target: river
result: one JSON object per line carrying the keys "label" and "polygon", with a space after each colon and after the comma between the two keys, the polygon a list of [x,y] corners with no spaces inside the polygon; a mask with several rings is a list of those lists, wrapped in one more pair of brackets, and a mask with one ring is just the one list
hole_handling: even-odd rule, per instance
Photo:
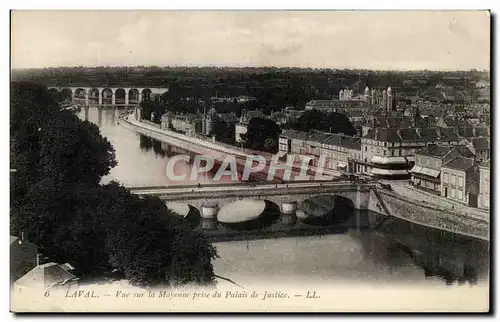
{"label": "river", "polygon": [[[339,280],[357,282],[369,281],[410,283],[471,284],[487,282],[489,271],[489,243],[482,241],[430,229],[395,219],[376,231],[370,230],[360,231],[352,229],[345,232],[326,236],[304,237],[291,237],[259,240],[224,242],[215,243],[220,257],[213,265],[217,273],[238,280],[279,281],[310,280],[315,279],[321,282]],[[103,183],[116,180],[128,186],[155,186],[177,184],[168,181],[165,175],[165,168],[170,156],[181,152],[167,145],[140,135],[117,124],[119,111],[110,109],[100,110],[90,107],[87,116],[84,108],[77,115],[98,125],[103,136],[107,137],[115,149],[118,165],[103,179]],[[211,181],[211,175],[196,178],[195,182],[206,183]],[[191,171],[192,166],[184,163],[178,171]]]}

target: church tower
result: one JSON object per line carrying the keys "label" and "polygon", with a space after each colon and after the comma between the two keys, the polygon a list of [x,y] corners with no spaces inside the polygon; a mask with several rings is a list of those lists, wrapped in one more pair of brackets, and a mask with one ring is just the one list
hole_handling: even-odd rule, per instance
{"label": "church tower", "polygon": [[382,97],[381,106],[383,110],[386,110],[387,102],[387,95],[386,90],[383,90],[382,95]]}
{"label": "church tower", "polygon": [[369,86],[367,86],[364,91],[364,99],[366,102],[370,102],[370,89],[367,87]]}
{"label": "church tower", "polygon": [[387,104],[386,109],[388,114],[391,113],[392,110],[393,100],[392,90],[390,86],[387,89]]}

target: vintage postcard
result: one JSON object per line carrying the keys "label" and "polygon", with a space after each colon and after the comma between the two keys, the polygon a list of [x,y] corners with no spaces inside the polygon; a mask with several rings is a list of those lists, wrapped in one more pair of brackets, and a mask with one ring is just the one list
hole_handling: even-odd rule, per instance
{"label": "vintage postcard", "polygon": [[12,10],[11,15],[10,154],[10,258],[11,312],[488,312],[490,308],[490,170],[491,166],[490,11],[82,11]]}

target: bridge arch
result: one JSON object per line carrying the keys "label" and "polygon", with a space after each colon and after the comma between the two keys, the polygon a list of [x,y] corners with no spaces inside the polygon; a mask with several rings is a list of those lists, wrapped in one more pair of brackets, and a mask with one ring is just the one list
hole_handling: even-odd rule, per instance
{"label": "bridge arch", "polygon": [[337,195],[335,195],[334,202],[335,203],[334,208],[334,213],[335,219],[334,217],[335,222],[339,223],[344,222],[352,218],[356,215],[356,208],[354,202],[349,198],[343,196]]}
{"label": "bridge arch", "polygon": [[101,95],[102,97],[102,104],[113,104],[113,90],[110,88],[104,88],[102,91]]}
{"label": "bridge arch", "polygon": [[141,93],[142,95],[142,100],[146,101],[147,100],[151,100],[152,98],[152,90],[148,88],[144,88]]}
{"label": "bridge arch", "polygon": [[88,93],[89,103],[98,104],[99,104],[100,98],[99,100],[100,94],[99,89],[95,88],[90,88],[88,91]]}
{"label": "bridge arch", "polygon": [[75,90],[74,99],[84,100],[86,97],[87,93],[86,89],[82,88],[76,88]]}
{"label": "bridge arch", "polygon": [[133,89],[130,89],[128,94],[129,96],[129,104],[138,104],[140,103],[139,94],[139,90],[135,88],[131,88]]}
{"label": "bridge arch", "polygon": [[63,88],[61,91],[62,97],[65,102],[70,102],[72,101],[73,93],[72,89],[70,88]]}
{"label": "bridge arch", "polygon": [[115,104],[123,105],[126,104],[126,93],[125,89],[121,88],[117,88],[115,92]]}

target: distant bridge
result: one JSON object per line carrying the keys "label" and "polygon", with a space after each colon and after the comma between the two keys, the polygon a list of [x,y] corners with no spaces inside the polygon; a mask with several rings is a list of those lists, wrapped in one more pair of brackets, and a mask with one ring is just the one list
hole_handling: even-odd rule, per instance
{"label": "distant bridge", "polygon": [[170,90],[167,88],[161,88],[142,86],[144,87],[114,87],[106,86],[92,87],[48,86],[48,90],[60,92],[67,95],[68,99],[70,98],[72,103],[85,103],[85,105],[138,105],[143,100],[155,95],[162,95]]}
{"label": "distant bridge", "polygon": [[[393,217],[423,226],[489,241],[489,220],[464,213],[455,212],[445,207],[438,207],[415,201],[391,191],[380,188],[378,184],[371,183],[363,184],[356,184],[345,182],[299,182],[284,184],[237,184],[233,186],[223,185],[209,185],[201,187],[158,187],[130,188],[132,193],[139,195],[154,195],[167,202],[176,202],[188,204],[198,209],[202,215],[206,212],[206,208],[211,208],[210,213],[216,214],[218,209],[229,203],[243,199],[261,199],[275,203],[281,208],[282,212],[303,201],[318,195],[327,195],[336,196],[350,200],[354,208],[360,210],[369,210],[389,218]],[[379,224],[372,222],[371,226]],[[359,217],[355,221],[359,223]]]}

